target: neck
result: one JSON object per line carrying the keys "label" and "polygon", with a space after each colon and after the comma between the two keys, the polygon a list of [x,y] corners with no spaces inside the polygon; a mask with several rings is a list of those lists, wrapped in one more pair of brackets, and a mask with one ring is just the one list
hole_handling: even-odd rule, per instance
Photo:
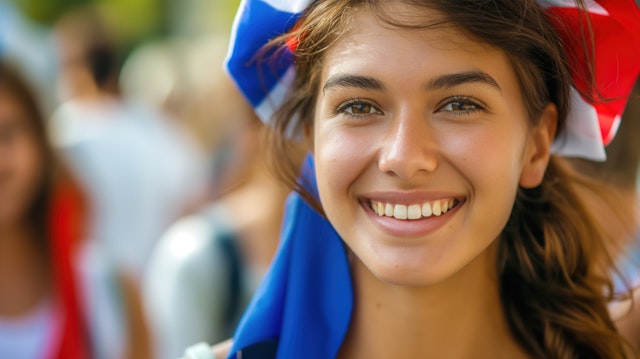
{"label": "neck", "polygon": [[374,277],[357,258],[352,268],[353,274],[355,303],[351,326],[340,353],[340,358],[367,358],[416,357],[416,353],[425,358],[522,358],[526,357],[511,335],[503,313],[499,293],[495,256],[486,254],[479,257],[459,272],[437,284],[426,287],[404,287],[383,282]]}
{"label": "neck", "polygon": [[29,226],[24,225],[9,226],[0,227],[0,317],[10,318],[24,315],[32,310],[46,297],[50,290],[50,273],[48,260],[34,239],[35,235]]}

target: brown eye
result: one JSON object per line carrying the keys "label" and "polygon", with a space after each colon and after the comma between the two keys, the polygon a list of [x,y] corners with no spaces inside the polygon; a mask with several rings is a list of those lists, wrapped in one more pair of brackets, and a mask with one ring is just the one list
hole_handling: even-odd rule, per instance
{"label": "brown eye", "polygon": [[463,112],[472,111],[478,109],[478,108],[479,107],[474,104],[469,102],[458,101],[454,101],[449,103],[442,107],[443,112],[444,111],[449,111],[454,112],[465,111]]}
{"label": "brown eye", "polygon": [[360,100],[350,101],[345,103],[338,108],[337,113],[343,113],[347,115],[356,116],[370,115],[375,114],[379,114],[382,112],[378,108],[368,102],[364,102]]}
{"label": "brown eye", "polygon": [[371,113],[373,108],[371,105],[365,104],[353,104],[347,108],[347,111],[354,114],[367,114]]}

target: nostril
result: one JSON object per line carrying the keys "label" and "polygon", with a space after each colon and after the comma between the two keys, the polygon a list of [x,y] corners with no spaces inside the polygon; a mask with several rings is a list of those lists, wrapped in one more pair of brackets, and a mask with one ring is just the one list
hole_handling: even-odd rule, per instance
{"label": "nostril", "polygon": [[388,136],[383,141],[379,162],[379,167],[382,172],[405,178],[411,177],[420,172],[434,172],[438,166],[438,151],[434,141],[430,137],[431,130],[422,118],[399,118],[395,126],[389,130]]}
{"label": "nostril", "polygon": [[378,166],[381,172],[396,176],[403,178],[409,178],[421,173],[428,173],[433,172],[437,169],[439,160],[436,152],[424,149],[422,149],[409,153],[388,153],[381,155],[378,162]]}

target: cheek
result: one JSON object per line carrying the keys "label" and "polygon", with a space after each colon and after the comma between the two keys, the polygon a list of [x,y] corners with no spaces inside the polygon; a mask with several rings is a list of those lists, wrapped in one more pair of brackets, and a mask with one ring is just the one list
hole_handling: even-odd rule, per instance
{"label": "cheek", "polygon": [[370,163],[371,155],[374,148],[370,142],[369,137],[359,133],[357,129],[351,129],[316,126],[314,133],[314,161],[316,168],[316,175],[320,197],[322,203],[329,216],[332,209],[332,204],[347,200],[351,185],[366,169]]}
{"label": "cheek", "polygon": [[450,136],[445,136],[445,139],[441,141],[440,146],[443,155],[464,175],[472,182],[490,183],[511,183],[511,186],[516,187],[523,167],[523,156],[526,145],[526,130],[520,126],[491,126],[485,127],[471,128],[465,131],[460,131]]}

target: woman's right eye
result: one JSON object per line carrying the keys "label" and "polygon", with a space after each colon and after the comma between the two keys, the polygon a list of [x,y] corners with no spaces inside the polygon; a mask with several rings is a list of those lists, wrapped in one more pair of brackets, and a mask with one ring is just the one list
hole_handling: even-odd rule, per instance
{"label": "woman's right eye", "polygon": [[379,114],[383,113],[373,105],[369,103],[363,101],[357,100],[349,101],[339,106],[336,112],[338,113],[342,113],[353,116],[358,116],[375,114]]}

